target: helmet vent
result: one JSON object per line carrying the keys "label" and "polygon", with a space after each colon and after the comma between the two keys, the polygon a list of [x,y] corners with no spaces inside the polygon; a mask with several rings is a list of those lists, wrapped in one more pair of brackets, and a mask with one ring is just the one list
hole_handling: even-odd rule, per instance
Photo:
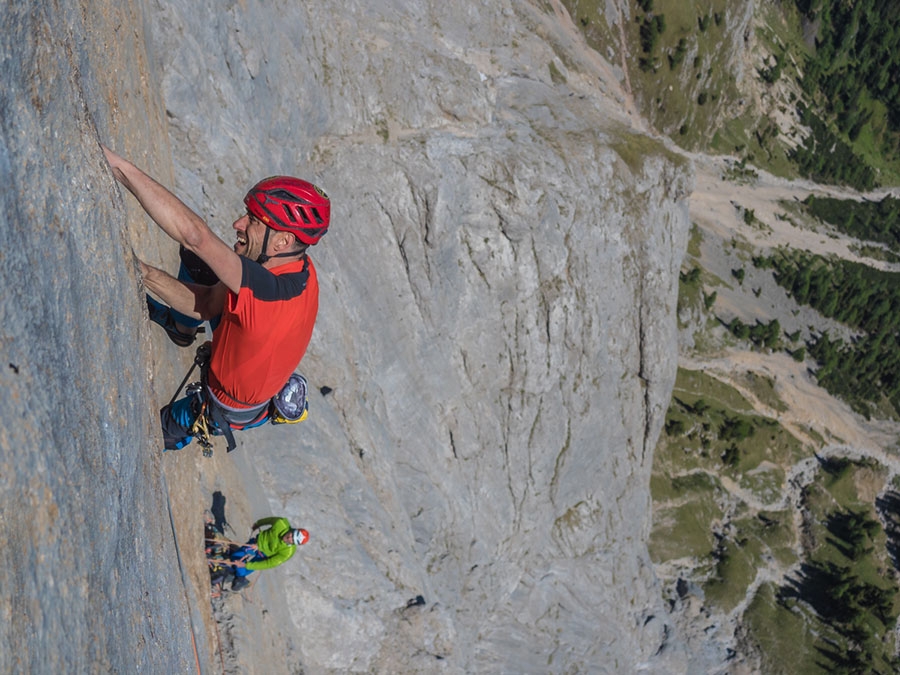
{"label": "helmet vent", "polygon": [[288,219],[292,222],[296,222],[296,218],[293,212],[287,204],[282,205],[282,206],[285,213]]}
{"label": "helmet vent", "polygon": [[285,189],[276,189],[267,191],[267,194],[271,196],[284,201],[295,202],[306,205],[310,204],[309,200],[306,199]]}
{"label": "helmet vent", "polygon": [[317,223],[321,225],[323,222],[323,220],[318,211],[316,208],[312,208],[310,209]]}

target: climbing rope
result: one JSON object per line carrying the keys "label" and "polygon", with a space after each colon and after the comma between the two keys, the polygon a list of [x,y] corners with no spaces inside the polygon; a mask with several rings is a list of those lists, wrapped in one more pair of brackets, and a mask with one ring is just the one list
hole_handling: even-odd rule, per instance
{"label": "climbing rope", "polygon": [[208,363],[211,352],[211,342],[207,341],[199,346],[196,351],[194,360],[190,368],[176,390],[176,391],[169,403],[170,407],[174,403],[178,396],[193,372],[195,368],[200,367],[202,372]]}
{"label": "climbing rope", "polygon": [[202,675],[203,671],[200,661],[197,644],[196,635],[197,630],[194,622],[194,618],[188,590],[188,580],[181,556],[178,541],[167,483],[164,473],[161,473],[161,478],[166,499],[166,503],[177,561],[182,579],[182,584],[186,603],[188,610],[188,616],[191,632],[191,638],[197,671],[198,675]]}

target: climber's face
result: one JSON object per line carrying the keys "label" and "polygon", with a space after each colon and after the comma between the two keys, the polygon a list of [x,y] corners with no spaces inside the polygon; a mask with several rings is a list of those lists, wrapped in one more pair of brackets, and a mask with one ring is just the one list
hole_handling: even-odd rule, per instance
{"label": "climber's face", "polygon": [[237,235],[233,250],[238,254],[244,257],[255,261],[263,252],[262,247],[265,235],[266,227],[261,221],[249,214],[244,214],[233,223],[233,229],[235,229]]}

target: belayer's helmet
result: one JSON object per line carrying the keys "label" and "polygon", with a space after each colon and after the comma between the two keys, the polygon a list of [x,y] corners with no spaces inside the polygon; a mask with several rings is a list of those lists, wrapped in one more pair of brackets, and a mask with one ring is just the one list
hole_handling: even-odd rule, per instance
{"label": "belayer's helmet", "polygon": [[293,530],[293,541],[294,545],[302,545],[308,542],[310,536],[307,530],[301,528],[297,528]]}
{"label": "belayer's helmet", "polygon": [[312,245],[318,242],[328,229],[330,218],[330,200],[323,190],[307,181],[287,176],[274,176],[262,180],[249,190],[244,199],[248,212],[269,227],[294,234],[302,244]]}

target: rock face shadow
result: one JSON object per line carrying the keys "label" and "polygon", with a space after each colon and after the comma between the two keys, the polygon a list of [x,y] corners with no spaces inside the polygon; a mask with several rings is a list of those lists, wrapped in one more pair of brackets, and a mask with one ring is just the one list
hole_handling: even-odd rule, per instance
{"label": "rock face shadow", "polygon": [[217,530],[224,533],[226,526],[230,528],[225,515],[225,510],[226,498],[221,491],[215,491],[212,496],[212,504],[210,510],[214,520],[214,524]]}

